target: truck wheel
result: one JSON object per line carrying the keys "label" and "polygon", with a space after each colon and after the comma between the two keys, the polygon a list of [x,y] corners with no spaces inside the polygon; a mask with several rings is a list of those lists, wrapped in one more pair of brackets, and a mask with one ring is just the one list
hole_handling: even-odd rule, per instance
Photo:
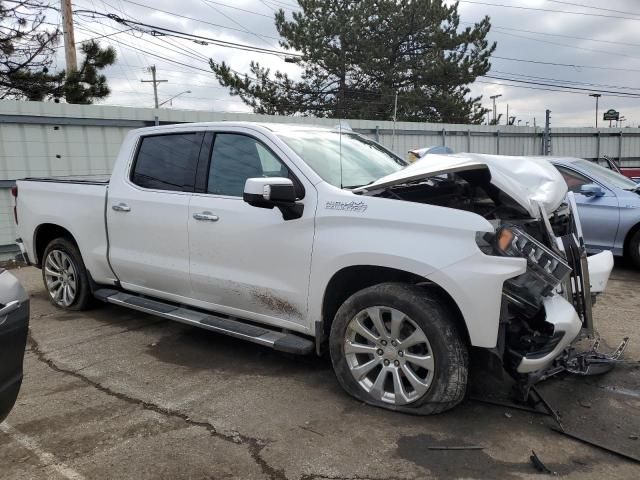
{"label": "truck wheel", "polygon": [[341,385],[349,394],[369,404],[393,410],[422,415],[435,414],[451,408],[462,400],[466,389],[468,370],[468,350],[456,325],[453,313],[435,296],[417,286],[397,283],[384,283],[361,290],[345,301],[336,314],[330,333],[330,352],[334,370]]}
{"label": "truck wheel", "polygon": [[633,234],[633,235],[629,241],[628,246],[628,256],[632,263],[635,268],[640,268],[640,229]]}
{"label": "truck wheel", "polygon": [[46,248],[43,256],[42,267],[43,280],[51,302],[58,307],[70,310],[83,310],[89,307],[92,299],[88,275],[77,246],[71,240],[61,237],[51,241]]}

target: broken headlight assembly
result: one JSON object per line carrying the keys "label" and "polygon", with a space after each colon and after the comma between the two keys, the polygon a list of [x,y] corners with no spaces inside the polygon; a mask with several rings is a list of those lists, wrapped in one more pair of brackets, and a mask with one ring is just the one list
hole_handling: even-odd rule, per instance
{"label": "broken headlight assembly", "polygon": [[[572,270],[563,258],[515,225],[504,225],[499,227],[494,235],[486,234],[483,238],[486,243],[485,247],[491,247],[491,255],[522,258],[527,259],[527,271],[523,274],[506,281],[503,290],[505,296],[513,304],[532,315],[539,311],[542,304],[542,298],[549,295],[565,280]],[[486,252],[487,248],[482,248]]]}

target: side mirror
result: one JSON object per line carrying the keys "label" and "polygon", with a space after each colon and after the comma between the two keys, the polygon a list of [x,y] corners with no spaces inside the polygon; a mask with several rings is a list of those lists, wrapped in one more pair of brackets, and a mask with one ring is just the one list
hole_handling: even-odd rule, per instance
{"label": "side mirror", "polygon": [[282,213],[284,220],[290,220],[299,218],[303,215],[304,204],[296,202],[296,190],[292,180],[288,178],[274,177],[259,177],[247,179],[244,187],[243,200],[253,207],[272,209],[276,206]]}
{"label": "side mirror", "polygon": [[587,197],[601,197],[605,195],[604,190],[599,186],[595,184],[585,184],[580,186],[579,193]]}

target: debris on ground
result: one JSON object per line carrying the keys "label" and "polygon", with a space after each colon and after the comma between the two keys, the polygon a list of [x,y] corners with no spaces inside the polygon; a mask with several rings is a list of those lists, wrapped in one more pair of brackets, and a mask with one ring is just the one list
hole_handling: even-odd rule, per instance
{"label": "debris on ground", "polygon": [[562,434],[568,437],[581,442],[603,450],[618,456],[635,462],[640,464],[640,457],[634,456],[613,448],[606,445],[601,444],[589,439],[563,429],[553,426],[549,427],[554,431],[558,433]]}
{"label": "debris on ground", "polygon": [[591,408],[592,406],[593,405],[589,402],[584,400],[581,400],[579,403],[582,407],[587,408]]}
{"label": "debris on ground", "polygon": [[530,457],[530,459],[533,465],[539,472],[552,475],[557,475],[557,473],[550,470],[540,459],[535,452],[535,451],[532,450],[532,454]]}
{"label": "debris on ground", "polygon": [[427,450],[483,450],[484,448],[485,447],[479,446],[427,446]]}
{"label": "debris on ground", "polygon": [[504,416],[509,419],[513,417],[512,416],[510,413],[506,412],[505,412]]}

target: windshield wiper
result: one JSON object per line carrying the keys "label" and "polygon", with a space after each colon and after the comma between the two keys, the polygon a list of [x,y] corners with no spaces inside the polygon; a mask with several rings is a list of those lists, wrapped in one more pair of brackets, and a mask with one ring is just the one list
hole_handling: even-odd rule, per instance
{"label": "windshield wiper", "polygon": [[343,186],[344,189],[354,189],[363,187],[371,184],[374,183],[375,180],[373,180],[369,182],[361,185]]}

